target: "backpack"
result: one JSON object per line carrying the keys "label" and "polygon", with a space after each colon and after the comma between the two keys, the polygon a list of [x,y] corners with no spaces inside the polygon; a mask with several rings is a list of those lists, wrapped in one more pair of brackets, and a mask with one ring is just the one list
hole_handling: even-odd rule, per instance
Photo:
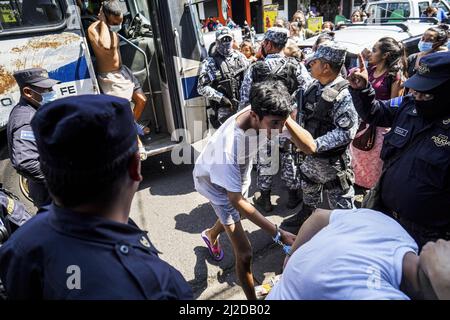
{"label": "backpack", "polygon": [[267,80],[277,80],[283,82],[291,95],[298,89],[299,85],[296,75],[296,70],[298,66],[298,62],[293,58],[284,58],[271,70],[264,61],[258,61],[253,64],[252,71],[252,77],[254,82],[259,82]]}

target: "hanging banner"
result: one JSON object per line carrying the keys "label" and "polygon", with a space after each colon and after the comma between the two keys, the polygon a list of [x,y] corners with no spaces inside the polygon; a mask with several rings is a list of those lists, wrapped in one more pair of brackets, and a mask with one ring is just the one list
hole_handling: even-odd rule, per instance
{"label": "hanging banner", "polygon": [[278,15],[278,4],[274,5],[264,5],[263,10],[264,28],[264,32],[266,32],[268,28],[272,27],[273,26]]}
{"label": "hanging banner", "polygon": [[312,18],[308,18],[307,23],[309,31],[310,30],[314,32],[320,32],[322,28],[323,22],[323,17],[310,17]]}

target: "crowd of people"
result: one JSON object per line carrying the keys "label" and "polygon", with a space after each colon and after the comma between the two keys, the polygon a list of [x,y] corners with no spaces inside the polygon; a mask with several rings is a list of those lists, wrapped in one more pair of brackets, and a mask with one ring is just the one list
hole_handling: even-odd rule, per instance
{"label": "crowd of people", "polygon": [[[281,18],[266,33],[257,50],[250,49],[251,43],[242,44],[242,53],[231,50],[226,55],[211,56],[202,63],[198,92],[219,105],[211,107],[223,116],[225,107],[231,111],[224,117],[212,115],[218,128],[197,160],[193,174],[196,190],[208,199],[218,219],[212,227],[203,231],[201,235],[213,258],[219,262],[225,254],[219,242],[221,233],[225,230],[233,247],[236,263],[236,272],[247,298],[255,299],[255,292],[251,270],[252,254],[251,246],[241,224],[241,218],[247,218],[273,237],[275,242],[282,243],[288,256],[281,280],[269,295],[269,299],[396,299],[445,297],[438,294],[426,268],[424,246],[447,246],[450,235],[450,217],[448,209],[450,194],[449,140],[450,110],[448,103],[450,84],[450,55],[448,51],[448,29],[446,25],[432,26],[423,35],[415,53],[408,57],[402,43],[390,37],[382,37],[372,47],[361,51],[357,68],[347,70],[345,64],[346,50],[334,41],[334,25],[327,20],[311,52],[302,52],[297,44],[309,36],[304,29],[304,13],[296,13],[290,23]],[[279,172],[272,167],[277,162],[288,191],[287,208],[298,208],[298,213],[283,222],[279,228],[260,213],[272,211],[271,194],[273,176]],[[256,161],[256,192],[252,202],[247,198],[252,160]],[[225,28],[217,31],[217,47],[225,46],[234,39]],[[215,84],[234,81],[240,89],[231,97]],[[239,78],[234,78],[233,63],[241,53],[247,60],[244,73],[239,65]],[[241,148],[250,144],[256,132],[269,130],[273,133],[259,134],[256,148]],[[355,187],[360,193],[363,208],[357,209],[355,203]],[[362,10],[351,16],[354,24],[365,18]],[[231,99],[240,101],[238,108],[228,106]],[[227,64],[229,72],[224,72],[221,63]],[[448,279],[449,268],[441,276]]]}
{"label": "crowd of people", "polygon": [[[197,92],[210,100],[210,121],[216,130],[196,160],[193,175],[195,189],[208,200],[218,220],[200,234],[214,261],[221,261],[227,253],[221,245],[221,236],[225,231],[233,248],[236,273],[247,299],[256,299],[252,267],[252,246],[240,220],[246,218],[266,232],[286,253],[283,275],[267,299],[450,299],[450,61],[448,28],[443,25],[429,28],[418,43],[418,53],[407,57],[404,46],[393,38],[383,37],[358,56],[358,67],[348,70],[345,65],[347,50],[334,40],[333,24],[329,21],[311,51],[306,54],[299,49],[298,42],[309,37],[303,12],[297,12],[289,24],[281,19],[265,33],[263,40],[256,49],[251,42],[236,43],[229,27],[216,29],[216,42],[200,69]],[[96,56],[109,58],[99,62],[99,82],[106,94],[69,97],[56,100],[52,87],[57,83],[41,68],[22,70],[13,74],[21,91],[21,101],[13,108],[7,130],[10,156],[14,168],[31,181],[29,192],[40,212],[18,229],[0,249],[0,277],[8,298],[16,299],[193,299],[192,290],[179,271],[161,260],[146,233],[129,217],[132,200],[142,179],[137,124],[141,91],[129,71],[121,65],[116,32],[124,16],[108,3],[101,8],[99,21],[92,25],[88,34]],[[277,226],[262,214],[272,210],[271,195],[273,178],[279,170],[288,191],[287,208],[296,209],[296,214]],[[248,196],[254,160],[256,164],[256,193],[252,203]],[[355,189],[365,190],[361,208],[355,207]],[[80,271],[83,275],[83,291],[79,282]],[[130,101],[137,103],[134,111],[130,107]],[[108,56],[102,52],[109,45]]]}

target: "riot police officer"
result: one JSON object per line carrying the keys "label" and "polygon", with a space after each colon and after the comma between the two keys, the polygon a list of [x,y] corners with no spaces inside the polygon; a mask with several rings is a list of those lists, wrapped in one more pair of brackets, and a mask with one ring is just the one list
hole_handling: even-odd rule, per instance
{"label": "riot police officer", "polygon": [[233,36],[231,30],[227,27],[223,27],[216,32],[216,41],[214,50],[209,57],[202,62],[198,85],[197,87],[198,93],[209,99],[211,106],[215,113],[210,116],[210,121],[214,128],[217,128],[233,114],[237,111],[240,97],[239,91],[245,71],[249,63],[245,57],[239,52],[232,48]]}
{"label": "riot police officer", "polygon": [[[293,58],[288,58],[283,54],[283,50],[288,40],[288,29],[277,27],[273,27],[268,29],[261,44],[260,50],[264,60],[251,65],[247,71],[244,78],[241,89],[241,95],[240,108],[245,107],[248,103],[249,95],[252,84],[257,81],[264,81],[264,77],[282,81],[288,89],[291,96],[298,90],[303,90],[310,84],[312,80],[305,67]],[[258,157],[257,170],[257,185],[259,192],[255,193],[254,203],[268,212],[273,209],[270,199],[273,176],[276,172],[271,169],[274,168],[272,161],[277,155],[271,153],[273,146],[268,142],[266,152],[260,150]],[[296,170],[295,161],[296,156],[292,151],[291,146],[284,141],[280,141],[281,151],[282,178],[287,184],[289,198],[287,204],[288,209],[296,207],[301,200],[298,194],[299,183]]]}
{"label": "riot police officer", "polygon": [[315,140],[316,149],[314,153],[306,156],[300,166],[304,208],[299,214],[284,222],[284,226],[298,226],[323,200],[323,192],[327,191],[328,203],[331,209],[345,209],[352,208],[354,192],[353,186],[354,178],[350,163],[349,145],[356,133],[358,122],[358,117],[348,87],[348,82],[339,74],[346,57],[346,50],[334,43],[327,43],[318,48],[314,55],[306,62],[311,68],[311,74],[316,79],[304,93],[300,110],[300,125],[306,129]]}
{"label": "riot police officer", "polygon": [[[406,96],[384,101],[375,101],[375,93],[367,79],[367,71],[364,67],[351,74],[349,80],[352,87],[351,91],[356,109],[363,120],[377,126],[392,127],[391,131],[385,135],[381,156],[384,163],[384,169],[377,188],[372,192],[374,196],[370,206],[393,216],[411,235],[421,247],[429,241],[435,241],[440,238],[450,240],[450,71],[450,55],[447,51],[428,55],[422,58],[416,74],[405,82],[404,86],[410,89],[411,94]],[[376,197],[376,190],[380,190]]]}
{"label": "riot police officer", "polygon": [[59,81],[49,78],[46,70],[41,68],[32,68],[15,72],[14,75],[15,79],[20,89],[20,99],[18,103],[11,112],[7,126],[7,135],[9,155],[13,166],[17,171],[21,175],[28,179],[29,195],[37,208],[51,201],[45,184],[45,180],[40,167],[39,156],[33,132],[30,123],[35,114],[37,109],[41,106],[56,99],[56,93],[52,89]]}
{"label": "riot police officer", "polygon": [[142,179],[136,129],[129,103],[126,99],[105,95],[83,95],[60,99],[38,110],[31,124],[41,158],[41,167],[54,203],[42,208],[40,213],[18,229],[0,249],[0,278],[6,287],[6,293],[10,299],[50,299],[54,300],[71,299],[165,299],[192,299],[192,290],[179,272],[158,257],[158,252],[149,239],[146,232],[140,229],[129,217],[132,200]]}

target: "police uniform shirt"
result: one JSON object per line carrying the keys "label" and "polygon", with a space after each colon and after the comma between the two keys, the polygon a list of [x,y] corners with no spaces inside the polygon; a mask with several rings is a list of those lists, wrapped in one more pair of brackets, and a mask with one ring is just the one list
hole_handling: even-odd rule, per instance
{"label": "police uniform shirt", "polygon": [[[216,102],[220,102],[223,96],[223,94],[211,86],[214,81],[220,73],[217,67],[213,57],[209,57],[203,61],[201,65],[199,80],[197,88],[198,93],[208,99]],[[242,65],[246,68],[249,64],[248,60],[246,59],[244,55],[237,51],[233,50],[232,54],[225,57],[225,62],[230,68],[235,67]]]}
{"label": "police uniform shirt", "polygon": [[[450,118],[446,117],[429,122],[417,114],[413,96],[382,101],[376,101],[373,87],[361,91],[357,94],[353,94],[355,106],[362,119],[378,126],[391,127],[391,131],[385,135],[381,157],[386,163],[408,147],[416,135],[425,130],[427,131],[411,148],[389,167],[382,181],[382,202],[389,210],[394,211],[400,216],[423,226],[430,227],[450,226]],[[372,107],[367,109],[368,104]]]}
{"label": "police uniform shirt", "polygon": [[19,102],[13,109],[10,114],[7,126],[7,135],[9,154],[13,167],[21,174],[27,178],[39,182],[44,182],[44,177],[40,169],[39,156],[33,132],[30,123],[36,112],[35,108],[22,98]]}
{"label": "police uniform shirt", "polygon": [[[326,133],[325,135],[314,138],[317,146],[317,153],[329,151],[341,146],[349,144],[355,136],[358,126],[358,115],[354,106],[351,94],[348,89],[343,89],[336,98],[331,112],[335,127],[335,129]],[[344,80],[340,75],[334,81],[324,86],[320,84],[317,80],[314,83],[319,86],[316,94],[317,96],[317,101],[319,101],[320,97],[325,90]]]}
{"label": "police uniform shirt", "polygon": [[0,277],[5,285],[7,294],[10,299],[193,299],[191,289],[181,274],[175,269],[158,257],[157,252],[149,240],[145,232],[141,230],[130,219],[128,225],[85,214],[79,214],[52,204],[20,228],[0,249]]}
{"label": "police uniform shirt", "polygon": [[[247,70],[245,75],[241,86],[240,97],[240,110],[248,105],[250,98],[250,90],[253,82],[252,75],[253,77],[252,66],[250,66]],[[312,78],[303,64],[299,63],[295,73],[300,89],[305,90],[312,82]],[[265,57],[264,61],[272,71],[274,67],[279,65],[280,61],[287,58],[283,55],[278,53],[279,54],[269,54]]]}

